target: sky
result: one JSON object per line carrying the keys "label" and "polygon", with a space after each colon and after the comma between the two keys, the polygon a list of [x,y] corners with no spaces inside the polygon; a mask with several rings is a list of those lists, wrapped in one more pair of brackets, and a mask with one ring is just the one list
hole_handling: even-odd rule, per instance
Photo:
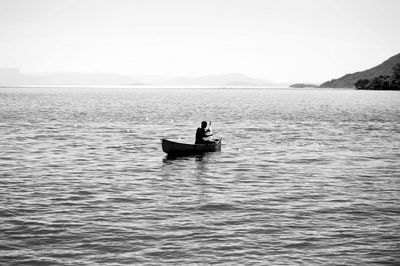
{"label": "sky", "polygon": [[142,74],[172,76],[198,76],[211,74],[240,73],[253,77],[276,81],[311,82],[318,83],[372,67],[400,52],[400,0],[192,0],[0,0],[0,67],[18,68],[25,73],[54,72],[102,72],[132,75]]}

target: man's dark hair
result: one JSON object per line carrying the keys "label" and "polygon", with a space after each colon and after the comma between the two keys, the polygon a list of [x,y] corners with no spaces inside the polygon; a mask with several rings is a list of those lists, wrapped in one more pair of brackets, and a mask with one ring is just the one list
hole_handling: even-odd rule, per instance
{"label": "man's dark hair", "polygon": [[202,121],[201,126],[202,128],[206,128],[207,126],[207,122],[206,121]]}

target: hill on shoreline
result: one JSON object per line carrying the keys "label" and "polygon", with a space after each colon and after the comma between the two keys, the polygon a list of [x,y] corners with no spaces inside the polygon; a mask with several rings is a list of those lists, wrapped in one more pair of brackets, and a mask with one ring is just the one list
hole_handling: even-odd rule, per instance
{"label": "hill on shoreline", "polygon": [[372,68],[368,69],[364,71],[356,72],[351,74],[347,74],[337,79],[333,79],[329,81],[322,83],[319,87],[326,88],[354,88],[354,84],[360,79],[372,79],[379,76],[384,75],[392,75],[393,68],[396,64],[400,63],[400,53],[393,56],[388,59],[382,63]]}

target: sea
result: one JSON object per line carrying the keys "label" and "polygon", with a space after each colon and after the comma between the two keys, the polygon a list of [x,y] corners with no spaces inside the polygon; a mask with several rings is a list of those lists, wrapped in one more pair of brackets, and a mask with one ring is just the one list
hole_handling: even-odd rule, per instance
{"label": "sea", "polygon": [[[74,87],[0,87],[0,265],[336,265],[400,265],[400,93],[395,91],[363,91],[348,89],[231,88]],[[222,137],[222,148],[220,152],[181,157],[168,157],[161,149],[161,138],[177,138],[194,141],[195,131],[203,120],[212,122],[213,136]]]}

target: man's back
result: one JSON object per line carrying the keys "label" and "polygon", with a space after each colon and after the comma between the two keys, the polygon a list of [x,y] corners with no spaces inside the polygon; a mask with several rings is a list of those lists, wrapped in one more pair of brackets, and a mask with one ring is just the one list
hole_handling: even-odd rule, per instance
{"label": "man's back", "polygon": [[200,128],[199,126],[196,131],[195,144],[200,144],[204,143],[204,142],[203,138],[206,137],[206,133],[204,128]]}

